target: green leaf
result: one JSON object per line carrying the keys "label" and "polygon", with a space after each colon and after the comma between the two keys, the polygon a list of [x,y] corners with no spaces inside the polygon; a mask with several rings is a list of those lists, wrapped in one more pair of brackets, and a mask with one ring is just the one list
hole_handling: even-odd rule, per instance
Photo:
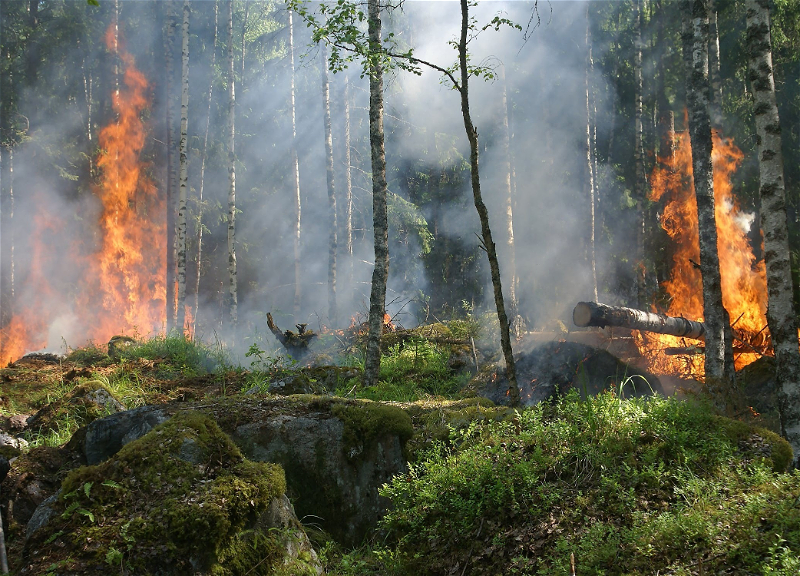
{"label": "green leaf", "polygon": [[99,1],[100,0],[87,0],[87,4],[93,6],[100,6]]}

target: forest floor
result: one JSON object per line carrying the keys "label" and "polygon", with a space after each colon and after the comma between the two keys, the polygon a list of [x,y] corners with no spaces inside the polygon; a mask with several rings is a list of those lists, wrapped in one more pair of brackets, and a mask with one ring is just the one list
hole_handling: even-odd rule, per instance
{"label": "forest floor", "polygon": [[[333,347],[316,355],[331,365],[310,367],[272,358],[257,346],[251,347],[249,369],[228,364],[218,352],[179,338],[156,338],[112,351],[92,345],[63,355],[30,355],[0,370],[0,427],[29,442],[24,451],[36,446],[62,446],[88,421],[100,415],[78,410],[70,401],[77,388],[100,384],[126,408],[252,394],[266,395],[292,392],[355,396],[404,407],[414,420],[415,436],[409,443],[410,471],[384,487],[382,494],[392,502],[391,509],[372,537],[355,549],[344,548],[312,526],[306,527],[330,575],[390,574],[610,574],[800,574],[800,473],[786,471],[791,454],[788,444],[768,430],[716,415],[702,399],[652,398],[621,399],[612,390],[584,400],[575,391],[528,409],[487,411],[473,403],[441,422],[424,421],[425,402],[453,400],[475,393],[474,371],[468,368],[476,351],[469,343],[478,329],[469,323],[423,327],[414,334],[388,336],[379,386],[369,389],[361,387],[357,336],[337,359],[346,359],[345,367],[330,363]],[[22,542],[10,534],[9,554],[18,553]],[[36,414],[35,426],[20,431],[21,422]],[[477,378],[493,378],[492,370],[479,373]]]}

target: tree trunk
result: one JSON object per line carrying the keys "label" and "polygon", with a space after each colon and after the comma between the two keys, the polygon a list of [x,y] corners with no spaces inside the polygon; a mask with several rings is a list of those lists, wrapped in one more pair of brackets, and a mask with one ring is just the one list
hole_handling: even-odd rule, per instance
{"label": "tree trunk", "polygon": [[715,0],[708,0],[709,30],[709,70],[711,87],[710,94],[710,111],[712,128],[721,129],[723,120],[722,107],[722,93],[721,70],[719,36],[717,11],[715,5]]}
{"label": "tree trunk", "polygon": [[246,35],[249,11],[250,6],[250,2],[244,2],[244,11],[242,23],[241,38],[241,72],[239,89],[240,87],[240,95],[244,95],[245,86],[244,82],[245,74],[246,50]]}
{"label": "tree trunk", "polygon": [[293,37],[293,11],[289,9],[289,41],[290,63],[291,68],[290,81],[292,133],[291,152],[291,161],[293,173],[294,224],[293,237],[294,261],[294,293],[293,312],[295,320],[299,321],[300,309],[302,297],[301,270],[301,222],[302,208],[300,190],[300,183],[299,162],[297,150],[296,111],[295,78],[295,61]]}
{"label": "tree trunk", "polygon": [[596,265],[596,216],[595,212],[596,202],[596,177],[593,153],[593,122],[591,104],[591,80],[590,75],[593,67],[592,45],[588,3],[586,9],[586,47],[587,53],[585,73],[586,113],[586,136],[587,180],[590,214],[590,236],[589,241],[590,257],[589,262],[592,275],[592,287],[594,300],[598,300],[598,291]]}
{"label": "tree trunk", "polygon": [[637,302],[639,307],[644,308],[648,305],[647,288],[647,281],[644,249],[645,235],[645,218],[646,182],[644,160],[643,127],[643,81],[642,58],[642,27],[641,0],[633,0],[634,50],[634,147],[634,196],[636,200],[636,255],[635,259],[637,286]]}
{"label": "tree trunk", "polygon": [[[208,153],[208,141],[210,129],[212,101],[214,80],[213,73],[209,82],[207,116],[202,150],[201,161],[198,196],[197,231],[197,245],[195,291],[195,295],[192,334],[197,334],[197,326],[199,311],[199,299],[202,268],[203,224],[205,169]],[[211,70],[215,70],[218,32],[218,16],[219,6],[218,1],[214,0],[214,37],[211,64]]]}
{"label": "tree trunk", "polygon": [[38,73],[39,47],[39,41],[37,31],[39,24],[39,6],[40,0],[29,0],[28,9],[28,40],[26,44],[25,62],[26,70],[26,82],[29,87],[33,86],[36,81]]}
{"label": "tree trunk", "polygon": [[[663,57],[658,59],[656,66],[656,144],[658,148],[658,155],[663,158],[671,157],[673,153],[674,115],[670,108],[666,93],[667,59]],[[662,0],[656,0],[654,13],[657,21],[656,26],[656,53],[663,55],[667,49],[664,30],[664,23],[665,13],[662,4]]]}
{"label": "tree trunk", "polygon": [[495,246],[490,228],[488,211],[483,201],[480,186],[478,133],[472,122],[469,104],[469,78],[470,72],[467,65],[467,41],[470,24],[469,13],[469,0],[461,0],[461,32],[458,49],[461,83],[459,90],[461,98],[461,107],[465,130],[470,144],[471,181],[474,203],[480,219],[483,245],[489,259],[494,296],[500,327],[501,344],[506,364],[506,371],[509,382],[508,396],[512,406],[517,406],[520,400],[508,320],[505,309],[500,270]]}
{"label": "tree trunk", "polygon": [[329,206],[329,247],[328,270],[328,313],[330,326],[334,328],[338,325],[337,310],[336,279],[336,263],[338,236],[337,207],[335,189],[332,133],[330,107],[330,94],[328,78],[328,63],[326,47],[324,42],[321,46],[322,60],[322,69],[321,73],[324,116],[324,127],[326,162],[326,177]]}
{"label": "tree trunk", "polygon": [[183,7],[182,40],[181,94],[180,151],[179,190],[177,220],[177,308],[176,327],[181,334],[185,333],[187,242],[187,213],[188,155],[188,115],[189,93],[189,19],[190,13],[189,0],[184,0]]}
{"label": "tree trunk", "polygon": [[[6,80],[11,76],[5,73],[0,75],[0,331],[11,321],[10,277],[9,273],[14,269],[9,266],[12,253],[9,249],[12,243],[10,233],[11,222],[9,209],[11,205],[9,191],[8,118],[8,106],[10,87]],[[8,49],[6,41],[5,9],[4,4],[0,2],[0,62],[6,62],[8,55]]]}
{"label": "tree trunk", "polygon": [[233,43],[234,39],[233,30],[233,0],[228,0],[228,38],[227,51],[228,119],[228,167],[229,177],[228,200],[227,230],[228,266],[228,306],[231,329],[235,332],[238,320],[237,264],[235,246],[236,189],[235,170],[235,101]]}
{"label": "tree trunk", "polygon": [[167,32],[165,38],[165,71],[166,75],[165,86],[166,137],[167,159],[166,205],[166,236],[167,240],[166,269],[166,329],[169,334],[176,326],[175,259],[175,233],[176,183],[177,177],[176,172],[174,126],[174,51],[176,23],[173,0],[167,0],[166,4],[167,16],[166,20]]}
{"label": "tree trunk", "polygon": [[771,48],[769,2],[765,0],[747,0],[747,43],[750,55],[749,74],[753,89],[760,175],[761,223],[763,234],[769,299],[767,313],[770,332],[776,357],[777,379],[780,389],[781,426],[783,434],[791,444],[795,455],[795,466],[800,456],[800,352],[798,348],[798,329],[793,303],[793,292],[787,222],[783,162],[781,147],[781,129],[776,102]]}
{"label": "tree trunk", "polygon": [[684,318],[668,316],[620,306],[610,306],[595,302],[578,302],[573,311],[573,322],[580,327],[601,327],[612,326],[658,333],[694,339],[704,339],[706,328],[703,323],[689,320]]}
{"label": "tree trunk", "polygon": [[352,189],[351,156],[350,108],[350,100],[349,77],[345,74],[344,81],[344,92],[343,96],[344,104],[344,148],[346,207],[345,223],[346,245],[346,249],[348,256],[348,263],[347,286],[352,288],[354,279],[353,244],[353,235],[352,218],[353,212]]}
{"label": "tree trunk", "polygon": [[510,133],[508,91],[508,86],[505,71],[505,66],[501,65],[499,69],[499,77],[501,92],[501,104],[502,124],[500,137],[501,141],[501,151],[503,158],[503,188],[505,199],[505,215],[507,251],[509,268],[508,279],[508,288],[511,312],[511,320],[512,328],[517,338],[521,337],[521,321],[518,317],[518,301],[516,291],[517,279],[516,256],[516,248],[514,238],[514,198],[512,186],[512,159],[510,141],[511,137]]}
{"label": "tree trunk", "polygon": [[[369,115],[372,174],[374,246],[375,260],[372,278],[368,324],[367,348],[365,357],[364,384],[367,387],[377,384],[380,370],[380,343],[384,322],[386,290],[389,268],[387,195],[386,168],[383,121],[384,106],[383,101],[383,65],[378,57],[370,62],[370,92]],[[371,53],[379,53],[382,45],[381,34],[380,0],[368,0],[368,32]]]}
{"label": "tree trunk", "polygon": [[687,72],[687,94],[694,183],[698,213],[704,320],[707,327],[705,353],[705,371],[707,386],[719,408],[725,408],[721,404],[724,391],[732,385],[734,376],[732,362],[732,342],[726,337],[729,330],[729,319],[722,303],[722,299],[716,225],[712,165],[712,140],[709,109],[708,46],[708,25],[706,0],[683,0],[684,15],[691,20],[688,27],[691,34],[683,43],[691,48],[691,67]]}

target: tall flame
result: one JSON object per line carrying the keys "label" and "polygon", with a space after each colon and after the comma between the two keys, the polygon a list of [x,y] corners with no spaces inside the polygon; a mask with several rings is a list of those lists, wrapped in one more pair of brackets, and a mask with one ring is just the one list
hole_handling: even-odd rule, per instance
{"label": "tall flame", "polygon": [[[769,347],[766,316],[767,294],[764,261],[756,261],[748,236],[753,217],[743,213],[732,193],[732,177],[744,155],[730,139],[725,139],[715,132],[713,136],[713,152],[712,156],[716,219],[723,303],[730,315],[737,341],[735,359],[737,369],[752,362]],[[673,241],[674,250],[670,277],[662,286],[670,297],[667,314],[702,321],[703,311],[702,278],[698,266],[700,259],[697,207],[694,189],[691,148],[688,132],[674,135],[674,155],[661,159],[651,178],[651,200],[667,199],[661,218],[661,225]],[[637,334],[640,349],[650,361],[650,368],[657,373],[683,374],[703,376],[703,356],[685,358],[667,357],[660,353],[664,348],[685,346],[681,339],[669,336]]]}
{"label": "tall flame", "polygon": [[[102,343],[119,332],[139,331],[146,333],[164,326],[166,297],[165,282],[165,204],[154,184],[146,174],[148,166],[140,160],[148,132],[141,116],[149,104],[149,84],[129,54],[120,49],[119,57],[124,67],[123,81],[118,92],[113,94],[112,105],[116,118],[98,134],[101,151],[97,163],[102,175],[94,191],[101,204],[95,247],[88,256],[80,256],[79,240],[72,240],[74,265],[82,270],[81,279],[62,299],[55,295],[45,275],[43,259],[58,257],[58,251],[69,247],[48,242],[47,230],[57,228],[64,222],[61,215],[52,213],[45,202],[40,203],[41,211],[35,218],[31,236],[33,245],[29,274],[23,286],[26,304],[0,332],[0,366],[28,352],[45,347],[57,320],[69,317],[70,332],[85,341],[94,340]],[[110,27],[104,38],[110,50],[114,48],[114,35]],[[61,299],[57,307],[51,304]]]}

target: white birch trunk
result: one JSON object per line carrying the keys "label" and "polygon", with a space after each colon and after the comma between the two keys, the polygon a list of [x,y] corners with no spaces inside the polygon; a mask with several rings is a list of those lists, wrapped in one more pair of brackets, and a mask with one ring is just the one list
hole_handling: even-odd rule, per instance
{"label": "white birch trunk", "polygon": [[235,226],[236,212],[235,140],[235,100],[233,43],[234,39],[233,30],[233,0],[228,0],[227,24],[228,28],[227,61],[228,105],[227,115],[228,125],[227,141],[229,182],[228,197],[227,232],[228,264],[228,306],[231,329],[235,332],[238,321],[238,301]]}
{"label": "white birch trunk", "polygon": [[[364,374],[364,387],[376,385],[379,376],[381,355],[380,346],[385,308],[385,300],[389,266],[386,165],[383,120],[384,111],[383,94],[383,68],[379,58],[371,62],[370,73],[370,102],[369,109],[372,176],[374,245],[375,259],[371,286],[367,345]],[[378,52],[382,44],[381,31],[380,4],[379,0],[368,0],[368,27],[370,52]]]}
{"label": "white birch trunk", "polygon": [[780,401],[782,431],[794,450],[796,464],[800,453],[800,352],[798,348],[797,320],[794,309],[787,221],[783,161],[781,147],[781,128],[776,101],[771,48],[769,5],[768,0],[746,0],[748,49],[750,53],[749,72],[755,103],[754,111],[757,131],[757,145],[760,173],[761,223],[763,233],[769,298],[767,316],[775,354]]}
{"label": "white birch trunk", "polygon": [[505,66],[501,64],[499,71],[499,79],[501,91],[501,106],[502,124],[500,137],[503,157],[503,187],[505,199],[505,217],[507,252],[509,269],[508,276],[508,287],[511,322],[511,329],[517,338],[521,338],[521,318],[518,318],[518,301],[516,291],[517,280],[516,251],[514,236],[514,200],[512,184],[512,158],[510,142],[509,108],[507,80],[505,72]]}
{"label": "white birch trunk", "polygon": [[183,335],[185,331],[186,271],[187,255],[187,213],[188,155],[188,114],[189,92],[189,21],[190,13],[189,0],[184,0],[183,5],[182,40],[181,93],[181,109],[179,155],[179,187],[177,221],[177,247],[176,251],[177,281],[177,305],[176,328]]}
{"label": "white birch trunk", "polygon": [[289,9],[289,47],[291,72],[290,77],[291,116],[292,128],[291,161],[293,176],[294,223],[293,234],[294,269],[294,290],[293,313],[296,321],[300,322],[300,307],[302,299],[301,268],[301,236],[302,208],[300,188],[300,179],[299,162],[297,150],[296,109],[295,78],[295,60],[293,36],[293,11]]}
{"label": "white birch trunk", "polygon": [[593,158],[593,142],[590,74],[593,67],[592,46],[588,4],[586,10],[586,45],[587,55],[585,73],[586,113],[586,151],[589,199],[590,207],[590,265],[592,276],[592,288],[594,300],[598,301],[598,293],[596,263],[596,186],[595,168]]}
{"label": "white birch trunk", "polygon": [[[198,196],[197,230],[196,234],[197,242],[195,289],[195,295],[192,333],[197,335],[197,325],[199,313],[199,300],[202,271],[203,225],[204,197],[205,169],[208,153],[208,141],[210,129],[213,88],[214,82],[213,75],[209,82],[207,114],[201,161]],[[215,70],[218,33],[218,1],[214,0],[214,37],[211,64],[211,70]]]}
{"label": "white birch trunk", "polygon": [[723,398],[728,387],[732,385],[734,375],[732,369],[732,343],[726,338],[729,322],[722,300],[716,225],[712,164],[712,140],[709,109],[708,46],[708,23],[706,0],[684,0],[683,5],[686,15],[690,20],[687,32],[691,34],[685,41],[691,48],[691,67],[687,72],[687,93],[694,182],[698,211],[701,269],[703,292],[704,322],[706,326],[705,367],[706,384],[718,409],[724,409]]}
{"label": "white birch trunk", "polygon": [[350,106],[350,100],[349,77],[345,74],[344,85],[344,148],[346,208],[345,219],[346,249],[348,256],[348,268],[347,283],[348,287],[352,287],[354,274],[353,249],[353,233],[352,222],[353,210],[352,187],[351,158]]}
{"label": "white birch trunk", "polygon": [[329,247],[328,270],[328,314],[330,326],[335,328],[338,324],[337,311],[336,276],[338,234],[337,207],[335,188],[333,148],[330,106],[330,93],[328,77],[328,63],[326,47],[323,43],[321,47],[322,59],[322,69],[321,73],[324,120],[324,133],[326,160],[326,178],[329,206]]}

